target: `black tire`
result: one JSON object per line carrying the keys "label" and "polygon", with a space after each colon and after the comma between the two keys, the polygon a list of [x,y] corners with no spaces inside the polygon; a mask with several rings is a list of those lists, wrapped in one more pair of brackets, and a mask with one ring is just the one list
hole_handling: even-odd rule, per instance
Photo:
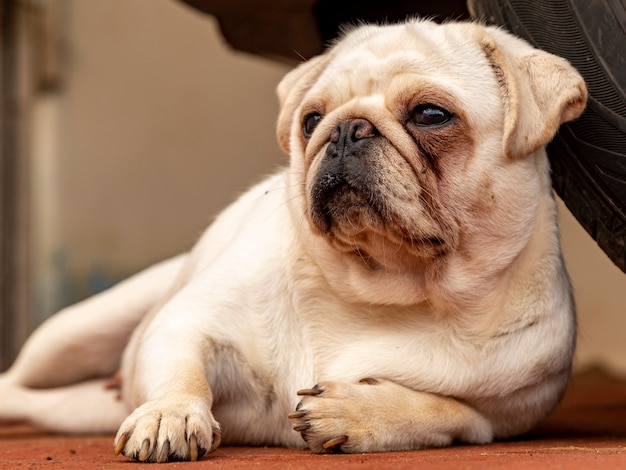
{"label": "black tire", "polygon": [[527,40],[537,47],[566,58],[576,67],[586,81],[590,97],[587,109],[579,120],[564,125],[548,147],[553,173],[553,187],[576,218],[608,256],[622,271],[626,273],[626,0],[469,0],[470,8],[475,17],[503,26],[514,34]]}

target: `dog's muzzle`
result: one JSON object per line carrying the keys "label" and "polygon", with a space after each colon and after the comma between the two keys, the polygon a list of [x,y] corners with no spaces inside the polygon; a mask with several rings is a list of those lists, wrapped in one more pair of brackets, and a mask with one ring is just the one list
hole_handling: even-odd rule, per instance
{"label": "dog's muzzle", "polygon": [[366,119],[354,119],[340,122],[332,131],[326,151],[319,168],[311,192],[311,217],[314,224],[323,232],[327,232],[331,229],[333,222],[338,222],[347,217],[352,219],[356,212],[365,210],[379,212],[381,203],[376,187],[375,172],[370,158],[375,149],[375,141],[379,134],[376,128]]}

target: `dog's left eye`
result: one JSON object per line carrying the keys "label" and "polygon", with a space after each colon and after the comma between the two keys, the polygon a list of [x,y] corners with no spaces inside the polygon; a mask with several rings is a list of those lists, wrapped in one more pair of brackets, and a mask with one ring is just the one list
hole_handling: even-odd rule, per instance
{"label": "dog's left eye", "polygon": [[306,138],[310,138],[314,130],[320,122],[321,122],[322,118],[321,114],[317,113],[311,113],[304,117],[303,126],[303,133]]}
{"label": "dog's left eye", "polygon": [[423,104],[418,106],[413,110],[412,119],[418,126],[434,126],[443,124],[447,122],[451,119],[451,113],[441,107],[431,104]]}

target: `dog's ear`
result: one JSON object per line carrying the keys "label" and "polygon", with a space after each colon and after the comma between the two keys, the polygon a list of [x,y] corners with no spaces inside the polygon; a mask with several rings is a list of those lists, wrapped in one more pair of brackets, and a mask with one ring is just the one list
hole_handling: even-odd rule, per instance
{"label": "dog's ear", "polygon": [[513,159],[530,154],[550,141],[561,124],[579,117],[583,112],[587,98],[587,91],[582,77],[567,60],[534,48],[527,43],[497,28],[487,27],[485,36],[481,40],[481,45],[498,80],[505,108],[503,145],[505,154]]}
{"label": "dog's ear", "polygon": [[279,100],[280,110],[277,125],[277,135],[280,146],[288,155],[290,151],[290,132],[295,111],[301,102],[306,93],[316,81],[325,68],[330,59],[331,52],[329,52],[312,58],[293,69],[282,79],[277,88],[277,92]]}

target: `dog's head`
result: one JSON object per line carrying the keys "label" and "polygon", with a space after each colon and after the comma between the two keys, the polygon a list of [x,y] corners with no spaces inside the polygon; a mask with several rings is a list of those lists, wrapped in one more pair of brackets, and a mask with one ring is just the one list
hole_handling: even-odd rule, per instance
{"label": "dog's head", "polygon": [[278,137],[282,147],[291,155],[291,174],[301,207],[314,234],[324,241],[315,248],[341,254],[340,261],[333,261],[333,271],[343,272],[343,280],[368,301],[413,302],[423,294],[393,293],[385,286],[385,293],[367,294],[382,284],[369,282],[376,278],[410,279],[415,283],[462,283],[452,290],[467,290],[469,284],[494,275],[506,268],[528,243],[538,224],[554,218],[541,212],[541,198],[551,197],[549,175],[543,146],[551,139],[560,124],[581,115],[587,97],[582,77],[564,60],[533,48],[499,29],[471,23],[438,24],[416,20],[398,25],[358,27],[349,32],[328,51],[291,71],[278,86],[281,110],[278,122]]}

